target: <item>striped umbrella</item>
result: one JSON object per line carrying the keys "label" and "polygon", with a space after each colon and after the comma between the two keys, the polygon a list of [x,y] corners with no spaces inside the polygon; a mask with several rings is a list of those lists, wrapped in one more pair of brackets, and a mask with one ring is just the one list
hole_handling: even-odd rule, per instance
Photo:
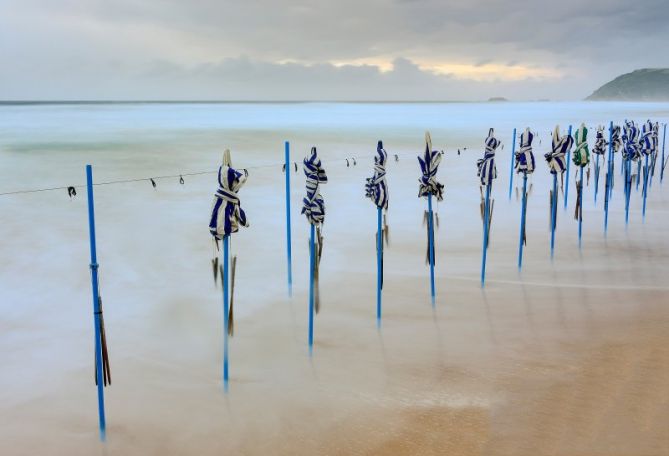
{"label": "striped umbrella", "polygon": [[595,142],[593,147],[592,152],[595,156],[594,183],[594,199],[596,204],[598,191],[598,186],[600,171],[600,156],[602,161],[606,164],[606,160],[604,158],[604,154],[606,153],[608,146],[608,142],[604,136],[604,131],[605,127],[601,125],[597,127]]}
{"label": "striped umbrella", "polygon": [[383,147],[383,142],[379,140],[377,146],[377,154],[374,158],[374,173],[372,177],[368,178],[365,187],[366,196],[371,199],[377,209],[377,230],[376,239],[377,261],[377,324],[380,324],[381,314],[381,305],[383,281],[383,239],[388,240],[388,229],[387,224],[382,228],[382,212],[388,209],[388,188],[386,180],[386,173],[387,153]]}
{"label": "striped umbrella", "polygon": [[435,304],[435,293],[434,276],[435,254],[434,229],[434,219],[432,207],[432,197],[435,196],[438,201],[442,201],[443,197],[444,185],[440,183],[436,180],[437,171],[442,158],[442,153],[432,149],[432,143],[430,133],[426,131],[425,136],[425,147],[423,157],[418,157],[421,172],[421,176],[419,180],[419,188],[418,197],[425,197],[428,199],[427,224],[428,243],[427,244],[427,261],[430,267],[431,300],[433,305]]}
{"label": "striped umbrella", "polygon": [[610,181],[609,186],[609,198],[611,197],[615,182],[615,155],[623,149],[623,142],[621,136],[621,125],[614,125],[612,130],[611,137],[611,162],[609,168],[611,172],[609,177]]}
{"label": "striped umbrella", "polygon": [[556,125],[552,138],[552,150],[544,155],[548,165],[550,173],[553,175],[553,188],[550,194],[550,206],[551,210],[550,215],[551,241],[551,257],[553,256],[555,240],[555,233],[557,214],[557,177],[559,173],[561,180],[566,167],[566,154],[573,144],[573,139],[570,134],[565,135],[561,135],[559,125]]}
{"label": "striped umbrella", "polygon": [[[247,171],[241,172],[231,167],[230,151],[226,149],[223,156],[223,162],[218,171],[218,188],[214,196],[210,220],[209,229],[218,250],[218,241],[223,241],[223,252],[222,267],[219,266],[223,284],[224,344],[223,377],[225,390],[227,391],[229,378],[228,357],[228,336],[234,335],[233,305],[234,301],[234,281],[237,257],[233,255],[229,267],[228,263],[230,238],[231,234],[239,231],[239,227],[245,227],[249,226],[244,210],[240,207],[240,200],[237,194],[248,178]],[[228,301],[229,274],[228,270],[230,266],[232,274],[230,282],[230,293]],[[214,260],[215,268],[218,264],[218,257]]]}
{"label": "striped umbrella", "polygon": [[641,155],[644,159],[643,186],[643,200],[642,217],[645,218],[647,193],[648,187],[650,167],[649,161],[652,161],[652,158],[656,149],[656,138],[654,137],[655,127],[653,123],[649,120],[648,120],[643,124],[640,139],[640,147]]}
{"label": "striped umbrella", "polygon": [[[623,133],[622,137],[623,145],[622,153],[623,159],[630,168],[628,177],[630,181],[630,185],[636,175],[636,170],[627,161],[633,161],[636,163],[639,159],[641,154],[639,141],[640,133],[637,124],[632,120],[630,120],[625,122],[623,129]],[[628,173],[627,169],[624,173]]]}
{"label": "striped umbrella", "polygon": [[325,216],[325,207],[324,200],[320,192],[320,184],[327,184],[327,176],[318,156],[316,147],[312,147],[309,156],[303,160],[303,168],[306,180],[306,195],[303,199],[303,205],[301,213],[305,215],[310,225],[310,241],[309,246],[310,256],[309,309],[309,333],[308,338],[310,353],[313,346],[313,324],[314,312],[318,313],[320,306],[318,280],[319,282],[319,266],[323,248],[323,239],[321,231]]}
{"label": "striped umbrella", "polygon": [[627,224],[629,219],[629,210],[631,191],[634,178],[637,174],[637,167],[632,164],[637,163],[640,157],[639,138],[639,131],[634,121],[625,121],[625,124],[622,138],[624,147],[622,152],[624,163],[625,185],[625,218]]}
{"label": "striped umbrella", "polygon": [[[485,270],[486,266],[487,250],[489,243],[489,237],[494,205],[494,201],[490,201],[491,188],[494,180],[497,176],[497,172],[495,162],[495,155],[497,147],[500,145],[500,141],[494,136],[494,129],[490,127],[488,135],[485,141],[485,147],[484,158],[477,160],[477,174],[480,180],[481,198],[481,214],[483,221],[483,247],[481,277],[481,285],[484,286],[485,282]],[[485,199],[483,196],[482,188],[485,188]]]}
{"label": "striped umbrella", "polygon": [[584,168],[589,167],[590,159],[590,154],[587,141],[587,135],[588,131],[585,125],[582,123],[576,130],[574,137],[576,147],[572,159],[574,164],[579,167],[580,172],[577,176],[576,184],[577,192],[577,199],[575,209],[575,218],[579,223],[579,248],[581,244],[583,212],[582,210],[583,200],[583,188]]}
{"label": "striped umbrella", "polygon": [[535,159],[532,148],[532,143],[535,135],[527,128],[520,136],[520,146],[519,151],[515,153],[515,168],[517,173],[523,175],[523,188],[521,212],[520,235],[518,261],[518,268],[521,269],[522,265],[523,248],[526,243],[526,228],[527,190],[527,182],[528,174],[532,174],[535,169]]}
{"label": "striped umbrella", "polygon": [[659,151],[659,123],[655,122],[653,125],[653,129],[652,138],[653,148],[651,156],[651,165],[650,178],[649,187],[656,169],[657,158]]}

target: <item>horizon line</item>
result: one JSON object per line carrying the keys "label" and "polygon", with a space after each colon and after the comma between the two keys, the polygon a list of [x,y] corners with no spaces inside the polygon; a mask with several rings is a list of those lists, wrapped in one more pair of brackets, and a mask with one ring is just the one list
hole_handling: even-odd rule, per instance
{"label": "horizon line", "polygon": [[115,100],[95,99],[81,99],[21,100],[0,100],[0,105],[42,105],[51,104],[55,105],[62,104],[296,104],[319,103],[365,104],[429,104],[452,103],[483,103],[528,102],[583,101],[585,100],[555,100],[545,99],[523,100],[512,100],[501,97],[495,97],[487,100],[329,100],[325,99],[321,100],[218,100],[180,100],[158,99],[154,100],[130,99]]}

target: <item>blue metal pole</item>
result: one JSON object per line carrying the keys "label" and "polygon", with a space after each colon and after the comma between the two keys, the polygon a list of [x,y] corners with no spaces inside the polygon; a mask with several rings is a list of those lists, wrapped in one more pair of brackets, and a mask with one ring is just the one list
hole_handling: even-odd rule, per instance
{"label": "blue metal pole", "polygon": [[524,237],[526,218],[527,192],[527,175],[528,174],[524,173],[523,178],[523,188],[522,203],[521,214],[520,237],[518,259],[518,270],[520,271],[522,267],[522,261],[524,241]]}
{"label": "blue metal pole", "polygon": [[613,177],[614,170],[613,155],[613,147],[612,140],[613,126],[612,121],[610,121],[609,134],[608,154],[607,171],[606,177],[605,198],[605,210],[604,231],[606,236],[608,228],[608,214],[609,202],[611,195],[611,189]]}
{"label": "blue metal pole", "polygon": [[490,200],[490,185],[486,185],[486,192],[484,208],[484,215],[483,238],[483,252],[482,256],[481,277],[481,287],[483,288],[485,285],[485,275],[487,254],[488,236],[488,231],[489,217],[488,219]]}
{"label": "blue metal pole", "polygon": [[661,171],[660,175],[661,183],[663,182],[664,171],[665,163],[665,151],[666,133],[667,125],[665,122],[663,129],[663,137],[662,152],[662,156],[661,165],[662,163]]}
{"label": "blue metal pole", "polygon": [[625,228],[629,222],[630,208],[630,193],[632,193],[632,160],[629,158],[625,160]]}
{"label": "blue metal pole", "polygon": [[288,291],[289,297],[292,296],[292,252],[291,229],[291,215],[290,192],[290,146],[288,141],[285,141],[285,180],[286,202],[286,231],[287,265],[287,269]]}
{"label": "blue metal pole", "polygon": [[313,339],[314,307],[314,280],[315,258],[315,246],[314,242],[315,234],[315,226],[310,223],[310,260],[309,303],[309,330],[308,337],[309,351],[311,356],[313,349]]}
{"label": "blue metal pole", "polygon": [[580,204],[581,206],[579,212],[578,236],[579,242],[579,249],[581,248],[582,240],[582,221],[583,199],[584,190],[583,183],[583,168],[581,165],[580,170],[580,184],[581,189],[580,194]]}
{"label": "blue metal pole", "polygon": [[594,191],[594,200],[595,206],[597,201],[598,185],[600,171],[599,160],[599,155],[597,154],[595,158],[595,171],[594,182],[595,186]]}
{"label": "blue metal pole", "polygon": [[[567,157],[566,180],[566,186],[564,194],[564,209],[568,208],[567,207],[568,202],[569,186],[570,169],[571,163],[571,146],[567,152]],[[572,125],[569,125],[568,131],[568,135],[571,136],[572,132]]]}
{"label": "blue metal pole", "polygon": [[557,173],[553,175],[553,198],[551,203],[552,207],[551,218],[551,241],[550,245],[551,251],[551,259],[553,259],[554,255],[555,236],[555,232],[557,212],[557,204],[558,200],[557,195]]}
{"label": "blue metal pole", "polygon": [[516,136],[516,127],[515,129],[514,127],[513,132],[512,151],[510,163],[510,171],[509,194],[509,200],[511,200],[512,192],[513,178],[513,174],[515,158]]}
{"label": "blue metal pole", "polygon": [[382,308],[382,251],[383,247],[382,224],[382,208],[377,206],[377,326],[380,326],[381,322]]}
{"label": "blue metal pole", "polygon": [[644,221],[645,223],[646,205],[648,188],[649,176],[648,155],[645,156],[644,173],[644,183],[642,191],[643,195],[642,217],[642,221]]}
{"label": "blue metal pole", "polygon": [[102,354],[100,327],[100,304],[98,283],[98,268],[96,248],[95,220],[93,190],[92,169],[91,165],[86,165],[87,187],[88,207],[89,229],[90,251],[90,263],[92,286],[94,318],[95,346],[95,357],[98,401],[99,423],[100,440],[105,442],[106,436],[106,424],[104,400]]}
{"label": "blue metal pole", "polygon": [[429,241],[430,274],[431,297],[431,301],[433,306],[435,305],[435,291],[434,268],[434,232],[433,221],[432,198],[432,194],[428,194],[428,209],[429,215],[428,219]]}
{"label": "blue metal pole", "polygon": [[224,326],[223,330],[224,336],[224,345],[223,349],[224,353],[223,366],[223,372],[224,390],[227,394],[229,386],[229,366],[228,343],[229,308],[229,297],[228,293],[229,279],[229,235],[224,235],[223,240],[223,299],[224,303],[223,308],[223,320]]}

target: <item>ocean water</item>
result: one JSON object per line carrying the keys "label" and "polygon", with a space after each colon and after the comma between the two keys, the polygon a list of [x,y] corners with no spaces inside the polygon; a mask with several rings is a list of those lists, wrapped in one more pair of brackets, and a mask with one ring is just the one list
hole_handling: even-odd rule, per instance
{"label": "ocean water", "polygon": [[[434,147],[446,152],[438,177],[447,186],[442,204],[444,229],[439,238],[456,248],[479,243],[478,190],[475,161],[482,155],[484,139],[492,126],[502,143],[497,156],[498,179],[493,192],[498,208],[491,243],[514,255],[518,200],[507,201],[513,128],[529,127],[538,134],[534,146],[537,163],[528,210],[528,231],[538,231],[545,238],[550,178],[542,156],[550,148],[550,133],[557,123],[563,131],[582,122],[590,128],[589,140],[592,147],[596,125],[630,118],[641,122],[648,118],[665,122],[669,116],[668,103],[397,103],[49,104],[0,106],[0,193],[76,185],[79,195],[71,201],[65,190],[0,196],[0,209],[3,213],[0,279],[3,314],[28,315],[42,298],[68,305],[88,302],[88,248],[84,166],[92,163],[96,183],[154,177],[158,187],[154,190],[147,180],[95,187],[101,273],[106,295],[119,294],[119,311],[123,314],[137,307],[127,302],[162,303],[163,298],[216,301],[207,260],[214,252],[206,229],[217,169],[224,149],[231,148],[234,166],[249,169],[250,177],[240,195],[252,227],[233,237],[240,256],[238,294],[251,293],[250,302],[240,308],[241,315],[261,307],[285,288],[285,206],[282,167],[285,140],[291,141],[291,159],[299,164],[312,145],[317,146],[330,180],[323,190],[328,214],[325,229],[328,252],[325,268],[357,268],[348,259],[353,239],[372,236],[375,221],[372,204],[364,198],[364,179],[371,175],[376,142],[381,138],[392,159],[388,168],[391,199],[389,216],[395,235],[409,247],[424,234],[420,225],[425,202],[416,198],[419,169],[415,157],[423,148],[425,130],[431,131]],[[294,231],[296,287],[302,286],[306,224],[299,212],[304,183],[301,167],[292,180],[292,214]],[[585,197],[586,230],[601,222],[601,205]],[[459,270],[474,273],[479,258],[463,261]],[[263,277],[262,286],[244,287],[243,282],[255,283],[254,277]],[[569,182],[573,205],[575,169]],[[614,195],[612,211],[622,209],[614,204],[622,201]],[[183,186],[176,177],[158,178],[186,174]],[[496,238],[507,231],[503,244]],[[592,195],[592,184],[585,192]]]}
{"label": "ocean water", "polygon": [[[508,198],[513,128],[529,127],[539,135],[533,145],[538,167],[531,179],[524,280],[536,283],[560,279],[567,287],[588,284],[586,253],[603,249],[603,198],[594,203],[592,176],[584,197],[584,245],[579,251],[573,214],[575,168],[571,169],[569,207],[559,211],[556,261],[562,272],[547,278],[549,173],[542,155],[550,149],[550,133],[557,123],[563,131],[582,122],[590,128],[589,143],[593,145],[596,125],[628,119],[668,121],[668,103],[564,103],[433,103],[66,104],[0,105],[0,194],[0,215],[0,366],[0,403],[9,411],[48,395],[75,373],[92,371],[92,320],[85,179],[85,164],[92,163],[95,183],[155,178],[157,189],[145,180],[95,186],[95,197],[99,263],[106,324],[115,365],[169,356],[170,363],[215,363],[219,358],[221,326],[221,291],[213,282],[210,260],[215,254],[207,226],[223,149],[230,148],[234,167],[249,169],[249,180],[239,193],[251,226],[232,237],[232,250],[239,257],[234,301],[239,333],[261,319],[267,309],[286,304],[285,205],[283,163],[284,141],[290,141],[292,161],[299,163],[313,145],[317,146],[330,181],[321,189],[326,201],[325,248],[321,273],[324,311],[318,319],[337,318],[336,289],[344,280],[360,289],[360,301],[352,321],[373,321],[375,274],[375,208],[364,196],[365,178],[371,176],[376,142],[381,138],[390,156],[389,168],[391,245],[385,255],[387,280],[424,279],[425,288],[411,289],[412,300],[427,302],[429,292],[425,264],[424,200],[417,199],[419,167],[415,157],[424,149],[424,131],[430,130],[434,147],[446,153],[437,176],[446,187],[444,201],[436,205],[441,221],[436,237],[438,294],[447,293],[443,280],[454,277],[469,280],[472,292],[478,292],[481,245],[480,197],[475,161],[482,156],[484,140],[491,126],[502,143],[497,155],[498,178],[493,190],[495,205],[487,274],[492,284],[519,280],[516,268],[520,208],[514,175],[513,196]],[[647,221],[641,224],[640,192],[633,195],[630,227],[625,229],[621,194],[615,189],[611,207],[609,245],[622,245],[634,241],[649,247],[668,219],[661,205],[667,197],[657,174],[650,192]],[[296,340],[305,341],[308,225],[299,211],[305,182],[301,170],[290,173],[293,235],[294,315]],[[617,284],[656,287],[664,259],[656,257],[630,258],[607,252],[609,277]],[[77,185],[78,196],[70,200],[65,189],[28,193],[11,192]],[[94,413],[94,401],[85,408]],[[569,266],[579,257],[578,267]]]}

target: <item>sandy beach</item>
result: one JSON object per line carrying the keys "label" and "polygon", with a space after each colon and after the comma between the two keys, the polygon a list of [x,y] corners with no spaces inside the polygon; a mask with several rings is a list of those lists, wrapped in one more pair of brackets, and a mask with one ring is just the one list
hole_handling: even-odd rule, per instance
{"label": "sandy beach", "polygon": [[[67,140],[47,115],[44,137],[27,141],[5,136],[0,153],[1,168],[12,170],[0,190],[83,182],[84,163],[93,162],[96,181],[217,168],[223,143],[233,148],[233,164],[250,167],[249,181],[239,194],[252,226],[233,236],[233,250],[238,256],[235,335],[230,346],[231,389],[224,394],[221,377],[222,330],[221,293],[211,275],[212,249],[206,222],[215,185],[214,176],[187,177],[185,185],[160,178],[155,190],[146,182],[95,187],[101,282],[111,361],[112,386],[106,389],[107,443],[98,441],[85,190],[71,201],[63,191],[1,197],[0,262],[0,454],[135,455],[195,454],[294,455],[669,455],[669,239],[669,184],[653,181],[644,224],[640,212],[641,192],[634,193],[629,227],[625,228],[621,189],[614,191],[608,235],[604,237],[602,199],[594,204],[592,187],[586,187],[583,246],[579,249],[573,211],[573,179],[568,210],[559,209],[556,254],[551,262],[547,216],[549,180],[543,157],[548,141],[536,145],[537,167],[528,209],[528,239],[522,273],[516,267],[520,205],[517,196],[507,199],[511,127],[524,127],[530,117],[544,136],[558,120],[565,129],[569,118],[602,123],[632,111],[637,117],[669,115],[667,106],[578,104],[580,111],[559,104],[499,107],[485,104],[481,107],[430,106],[459,121],[454,125],[431,128],[435,147],[447,149],[439,175],[446,188],[436,239],[437,301],[431,307],[425,254],[424,201],[416,199],[418,172],[416,158],[432,113],[414,119],[411,107],[383,106],[390,114],[369,124],[355,122],[364,106],[336,107],[319,123],[309,124],[310,112],[291,117],[295,125],[294,156],[298,161],[318,138],[329,180],[323,191],[327,206],[324,255],[321,270],[321,311],[316,317],[314,353],[310,358],[307,345],[307,223],[299,213],[305,179],[295,172],[292,193],[294,295],[287,297],[282,175],[279,163],[286,126],[267,113],[257,115],[265,131],[236,126],[218,131],[215,125],[174,127],[178,115],[162,117],[163,126],[136,127],[126,120],[149,117],[134,110],[120,126],[101,118]],[[400,160],[388,165],[390,244],[386,250],[382,327],[377,330],[375,318],[375,209],[362,190],[378,136],[382,136],[390,154],[400,153]],[[486,288],[480,288],[481,228],[475,163],[490,125],[497,127],[506,148],[500,150]],[[102,146],[91,138],[124,137]],[[346,167],[345,157],[360,156],[357,166]],[[480,116],[476,123],[458,132],[459,124]],[[177,132],[165,140],[161,129]]]}

